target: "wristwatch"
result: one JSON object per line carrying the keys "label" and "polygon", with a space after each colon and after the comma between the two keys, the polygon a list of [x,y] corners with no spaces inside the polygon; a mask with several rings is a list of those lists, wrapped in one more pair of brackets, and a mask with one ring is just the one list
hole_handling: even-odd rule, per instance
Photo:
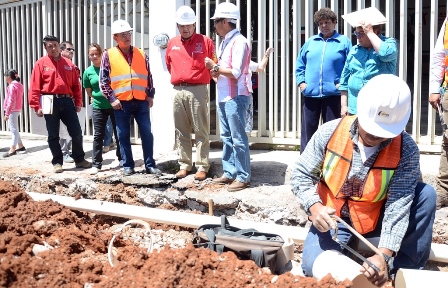
{"label": "wristwatch", "polygon": [[212,69],[213,69],[214,72],[218,72],[219,71],[219,67],[221,67],[217,64],[215,65],[214,65]]}

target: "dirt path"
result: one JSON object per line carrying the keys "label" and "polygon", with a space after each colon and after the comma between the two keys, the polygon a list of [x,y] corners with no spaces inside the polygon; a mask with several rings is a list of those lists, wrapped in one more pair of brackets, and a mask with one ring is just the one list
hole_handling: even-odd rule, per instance
{"label": "dirt path", "polygon": [[[287,273],[278,277],[259,268],[251,261],[241,261],[232,253],[225,253],[221,255],[203,248],[195,249],[191,243],[181,249],[171,249],[167,246],[159,252],[149,253],[144,249],[136,247],[128,241],[120,240],[114,242],[114,246],[118,248],[118,265],[112,268],[107,260],[107,246],[112,236],[110,228],[117,219],[102,217],[72,211],[52,201],[35,202],[17,186],[0,180],[0,287],[7,287],[219,287],[350,287],[350,283],[338,284],[329,277],[318,282],[313,278],[305,278]],[[41,245],[52,248],[39,253],[35,249]]]}

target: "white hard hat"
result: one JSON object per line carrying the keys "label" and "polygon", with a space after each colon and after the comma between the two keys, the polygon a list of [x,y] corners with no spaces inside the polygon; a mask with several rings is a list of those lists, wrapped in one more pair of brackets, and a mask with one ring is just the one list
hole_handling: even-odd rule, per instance
{"label": "white hard hat", "polygon": [[210,18],[213,19],[226,18],[240,20],[240,12],[237,6],[229,2],[224,2],[219,4],[216,8],[214,16]]}
{"label": "white hard hat", "polygon": [[112,35],[133,30],[129,24],[129,23],[124,20],[120,20],[117,20],[112,23],[111,30]]}
{"label": "white hard hat", "polygon": [[376,76],[369,80],[363,88],[359,91],[357,102],[357,114],[359,123],[366,132],[375,136],[385,138],[393,138],[401,133],[405,128],[410,116],[411,110],[411,93],[407,83],[395,75],[389,74],[383,74]]}
{"label": "white hard hat", "polygon": [[196,17],[195,13],[191,7],[187,6],[182,6],[180,7],[179,7],[176,13],[176,23],[180,25],[188,25],[196,23]]}

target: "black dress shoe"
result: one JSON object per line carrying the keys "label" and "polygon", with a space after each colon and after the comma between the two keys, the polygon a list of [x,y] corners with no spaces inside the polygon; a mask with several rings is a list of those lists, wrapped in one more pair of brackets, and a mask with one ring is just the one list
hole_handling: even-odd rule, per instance
{"label": "black dress shoe", "polygon": [[132,168],[124,168],[123,173],[124,176],[129,176],[135,173],[134,169]]}
{"label": "black dress shoe", "polygon": [[23,145],[23,147],[17,149],[14,151],[21,152],[26,151],[26,149]]}
{"label": "black dress shoe", "polygon": [[149,167],[151,168],[146,169],[146,172],[147,174],[162,175],[161,169],[160,171],[159,169],[154,167]]}

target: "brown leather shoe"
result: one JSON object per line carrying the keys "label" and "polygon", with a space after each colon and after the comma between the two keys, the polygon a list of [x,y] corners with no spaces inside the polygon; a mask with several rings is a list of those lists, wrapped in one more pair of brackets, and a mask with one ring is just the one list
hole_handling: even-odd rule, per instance
{"label": "brown leather shoe", "polygon": [[184,178],[186,177],[189,172],[190,171],[188,171],[184,169],[180,169],[175,175],[175,177],[179,179]]}
{"label": "brown leather shoe", "polygon": [[207,172],[203,171],[197,171],[195,174],[194,179],[200,181],[202,181],[206,179],[207,177]]}
{"label": "brown leather shoe", "polygon": [[227,184],[229,184],[233,182],[234,180],[230,178],[225,177],[223,174],[221,177],[213,179],[213,183],[216,184],[222,185]]}
{"label": "brown leather shoe", "polygon": [[241,182],[237,180],[235,180],[230,186],[229,184],[228,191],[230,192],[234,192],[242,190],[246,188],[250,185],[250,182]]}

